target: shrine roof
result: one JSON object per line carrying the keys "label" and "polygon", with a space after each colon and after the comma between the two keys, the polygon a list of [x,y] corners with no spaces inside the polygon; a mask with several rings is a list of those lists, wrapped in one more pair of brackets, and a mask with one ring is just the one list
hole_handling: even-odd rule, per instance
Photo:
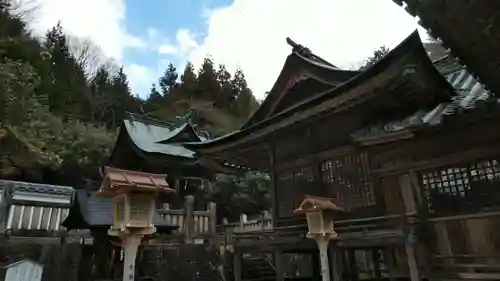
{"label": "shrine roof", "polygon": [[[194,150],[203,151],[211,150],[216,151],[226,144],[234,145],[239,142],[243,142],[243,138],[247,139],[260,137],[286,126],[326,112],[334,112],[343,108],[348,108],[350,104],[358,104],[364,97],[376,99],[378,96],[373,93],[382,93],[390,91],[375,91],[384,87],[393,89],[398,86],[390,83],[404,79],[416,79],[405,75],[406,67],[410,64],[418,64],[416,80],[409,88],[426,87],[419,90],[412,96],[405,98],[403,94],[405,91],[394,91],[390,99],[382,99],[388,101],[401,103],[412,108],[429,107],[451,99],[455,92],[453,88],[439,73],[428,58],[417,31],[415,31],[390,52],[376,63],[359,74],[335,87],[307,99],[282,112],[251,126],[219,138],[197,143],[186,143],[186,146]],[[411,93],[410,88],[407,92]]]}
{"label": "shrine roof", "polygon": [[462,114],[479,109],[485,105],[496,104],[500,104],[500,99],[494,96],[463,66],[458,61],[458,60],[450,55],[446,55],[433,63],[451,85],[456,89],[457,95],[453,97],[451,101],[438,104],[437,106],[429,110],[420,110],[402,119],[374,125],[358,131],[352,134],[354,139],[365,139],[371,137],[380,136],[386,133],[393,133],[424,126],[433,126],[440,125],[446,118]]}
{"label": "shrine roof", "polygon": [[461,60],[461,64],[466,65],[470,72],[474,76],[483,83],[483,87],[487,88],[494,93],[500,92],[500,81],[498,77],[500,74],[500,55],[497,53],[500,48],[500,42],[496,35],[500,33],[500,1],[483,0],[467,1],[461,1],[459,5],[454,1],[431,1],[403,0],[392,0],[397,4],[405,8],[408,13],[419,20],[419,24],[428,30],[433,37],[440,39],[447,48],[450,48],[451,54]]}
{"label": "shrine roof", "polygon": [[134,114],[129,114],[129,116],[124,120],[113,152],[111,158],[119,148],[121,140],[125,138],[130,139],[136,148],[145,153],[151,153],[191,159],[195,158],[195,153],[191,150],[186,148],[182,143],[186,141],[194,142],[206,140],[206,138],[199,135],[190,123],[178,124],[161,121],[155,119]]}
{"label": "shrine roof", "polygon": [[[240,129],[244,129],[249,127],[293,106],[298,103],[315,95],[327,88],[332,88],[341,83],[350,79],[359,73],[359,71],[351,70],[344,70],[337,67],[313,53],[307,48],[294,42],[287,37],[287,41],[293,48],[291,53],[287,58],[280,73],[273,86],[260,106],[249,119]],[[311,81],[318,86],[316,90],[310,88],[308,92],[300,91],[291,91],[289,90],[306,81],[311,85]],[[295,97],[289,98],[290,94]]]}
{"label": "shrine roof", "polygon": [[[74,197],[73,202],[67,217],[62,223],[63,226],[69,229],[87,229],[103,227],[108,227],[113,224],[114,219],[113,215],[114,209],[114,203],[113,198],[102,197],[89,194],[86,190],[76,190]],[[172,230],[178,227],[170,225],[159,215],[158,211],[155,211],[153,219],[153,223],[159,230]]]}

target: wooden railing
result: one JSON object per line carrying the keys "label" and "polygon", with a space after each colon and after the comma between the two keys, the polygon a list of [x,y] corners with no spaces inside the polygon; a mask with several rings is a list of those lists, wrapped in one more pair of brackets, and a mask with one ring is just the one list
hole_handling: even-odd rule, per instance
{"label": "wooden railing", "polygon": [[224,219],[223,227],[228,231],[233,233],[238,232],[248,232],[257,231],[265,229],[272,229],[272,220],[267,213],[261,216],[261,217],[248,220],[246,214],[242,214],[240,217],[240,221],[238,222],[229,223]]}
{"label": "wooden railing", "polygon": [[[234,223],[229,223],[222,225],[224,236],[224,240],[226,244],[239,243],[253,243],[252,241],[278,240],[295,239],[304,237],[308,230],[307,224],[300,224],[281,226],[272,228],[272,218],[266,218],[251,220],[247,220],[243,217],[240,222]],[[393,226],[395,219],[404,223],[406,215],[388,215],[376,217],[341,220],[335,222],[335,229],[338,234],[340,240],[355,238],[371,237],[372,236],[376,237],[380,236],[379,239],[385,239],[384,236],[391,237],[402,238],[402,232]],[[369,244],[373,241],[367,241]],[[358,240],[356,243],[360,243]]]}
{"label": "wooden railing", "polygon": [[185,197],[185,201],[184,208],[179,210],[174,210],[169,208],[169,204],[164,204],[162,209],[157,210],[161,216],[167,223],[179,227],[178,232],[182,234],[187,239],[197,238],[198,236],[215,235],[216,231],[216,206],[214,202],[209,202],[207,210],[202,211],[194,210],[194,197],[190,195]]}

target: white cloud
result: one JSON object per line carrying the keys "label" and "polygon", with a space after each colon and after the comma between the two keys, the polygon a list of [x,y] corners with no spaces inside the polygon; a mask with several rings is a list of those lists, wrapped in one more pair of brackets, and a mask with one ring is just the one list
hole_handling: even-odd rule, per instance
{"label": "white cloud", "polygon": [[196,41],[195,42],[194,34],[193,34],[187,29],[179,29],[176,33],[176,39],[180,49],[181,53],[184,53],[192,50],[198,47],[198,45]]}
{"label": "white cloud", "polygon": [[[138,95],[144,98],[148,96],[150,92],[142,92],[150,88],[152,84],[156,82],[157,76],[155,71],[149,67],[143,65],[135,64],[131,64],[126,66],[125,67],[125,71],[129,78],[130,88],[132,89],[133,93]],[[142,91],[138,93],[134,92],[139,89]]]}
{"label": "white cloud", "polygon": [[141,48],[146,46],[146,42],[141,38],[133,35],[128,32],[125,26],[125,0],[36,0],[36,8],[30,25],[37,35],[45,34],[46,30],[54,26],[60,21],[62,26],[67,32],[76,36],[88,38],[101,48],[105,55],[118,60],[122,59],[124,49],[128,47]]}
{"label": "white cloud", "polygon": [[161,54],[175,54],[179,52],[178,48],[174,45],[165,44],[158,47],[158,52]]}
{"label": "white cloud", "polygon": [[201,44],[192,43],[193,38],[187,30],[182,30],[183,42],[190,42],[186,45],[193,49],[188,57],[195,65],[199,65],[207,54],[211,55],[217,63],[224,63],[232,70],[240,66],[245,74],[249,84],[258,98],[262,98],[265,91],[270,89],[283,65],[286,57],[292,51],[285,41],[286,36],[309,48],[316,54],[340,67],[349,68],[357,66],[377,48],[383,45],[394,47],[413,31],[417,26],[415,20],[396,4],[389,0],[235,0],[230,6],[219,8],[203,14],[207,19],[208,28],[206,36]]}
{"label": "white cloud", "polygon": [[[30,27],[36,35],[41,36],[49,29],[54,26],[60,21],[65,32],[74,36],[88,39],[98,46],[105,56],[112,59],[122,65],[125,48],[131,48],[143,51],[149,51],[155,54],[177,54],[177,46],[170,44],[168,39],[157,29],[149,28],[142,37],[130,33],[125,27],[125,0],[20,0],[19,9],[36,7],[28,19]],[[143,96],[147,96],[149,87],[158,77],[160,72],[154,66],[149,68],[143,65],[130,63],[124,66],[129,79],[132,91]],[[158,66],[163,66],[159,61]]]}

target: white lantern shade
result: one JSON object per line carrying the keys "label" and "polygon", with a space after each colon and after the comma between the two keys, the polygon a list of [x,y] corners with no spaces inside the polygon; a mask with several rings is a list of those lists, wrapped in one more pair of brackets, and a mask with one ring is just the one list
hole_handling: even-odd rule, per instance
{"label": "white lantern shade", "polygon": [[138,194],[129,195],[130,211],[129,217],[129,221],[127,224],[128,227],[148,227],[152,225],[153,212],[154,208],[152,208],[154,205],[154,198],[150,196]]}
{"label": "white lantern shade", "polygon": [[309,235],[335,235],[334,229],[334,225],[332,216],[327,212],[323,210],[314,210],[306,213],[306,217],[309,230]]}
{"label": "white lantern shade", "polygon": [[114,198],[114,222],[112,227],[113,229],[134,228],[144,228],[151,227],[155,208],[154,203],[154,197],[148,194],[122,194]]}

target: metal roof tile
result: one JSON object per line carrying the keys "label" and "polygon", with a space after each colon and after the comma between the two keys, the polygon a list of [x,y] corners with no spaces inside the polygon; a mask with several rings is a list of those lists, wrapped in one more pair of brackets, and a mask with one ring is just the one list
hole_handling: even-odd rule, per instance
{"label": "metal roof tile", "polygon": [[72,187],[66,186],[61,186],[44,184],[32,183],[16,181],[0,180],[0,187],[12,186],[14,191],[21,191],[33,193],[38,193],[58,195],[62,195],[71,196],[74,190]]}
{"label": "metal roof tile", "polygon": [[182,131],[183,127],[172,129],[168,127],[155,124],[150,124],[137,120],[124,120],[124,125],[130,138],[138,148],[146,152],[153,153],[158,153],[184,157],[187,158],[195,158],[195,152],[186,148],[180,143],[161,143],[175,136],[178,132]]}

